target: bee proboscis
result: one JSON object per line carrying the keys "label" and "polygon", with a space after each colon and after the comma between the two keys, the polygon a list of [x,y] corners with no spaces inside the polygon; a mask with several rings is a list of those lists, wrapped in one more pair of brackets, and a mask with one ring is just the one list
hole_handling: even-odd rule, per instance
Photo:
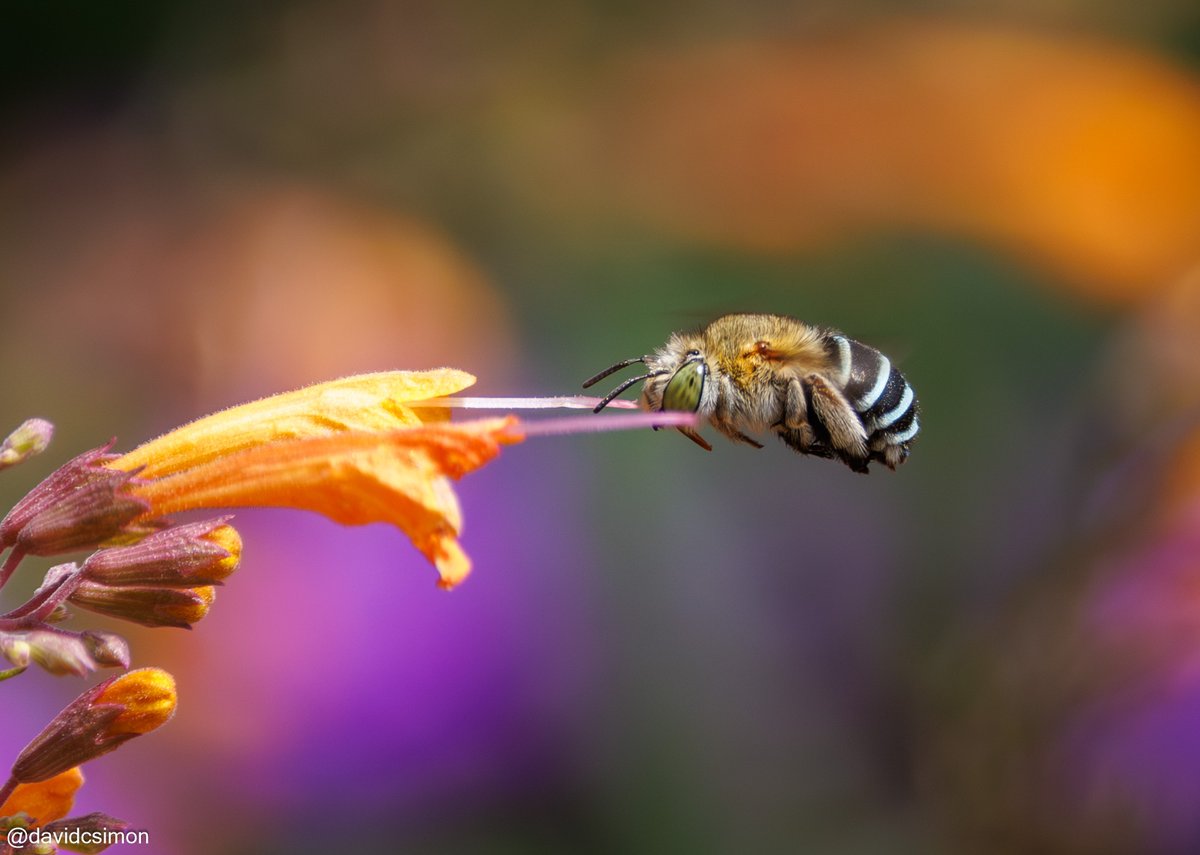
{"label": "bee proboscis", "polygon": [[[762,448],[751,435],[772,431],[799,453],[840,460],[857,472],[867,472],[870,461],[878,461],[893,469],[905,460],[919,429],[918,406],[912,387],[884,353],[835,331],[814,326],[789,317],[770,314],[731,314],[719,318],[700,331],[677,333],[651,354],[621,361],[584,382],[585,389],[616,371],[641,362],[648,372],[622,382],[594,408],[597,413],[633,384],[644,382],[639,402],[644,409],[696,412],[729,439]],[[694,428],[679,427],[680,431],[706,450],[712,448]]]}

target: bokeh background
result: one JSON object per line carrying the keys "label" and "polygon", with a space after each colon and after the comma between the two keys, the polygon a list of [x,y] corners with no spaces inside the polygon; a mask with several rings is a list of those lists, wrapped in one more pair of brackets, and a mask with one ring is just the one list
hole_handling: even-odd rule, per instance
{"label": "bokeh background", "polygon": [[[833,463],[722,443],[709,455],[669,432],[538,439],[512,448],[460,485],[474,576],[449,595],[402,534],[379,526],[348,530],[297,511],[239,512],[245,561],[196,631],[131,631],[82,614],[76,623],[125,631],[137,665],[163,665],[178,677],[181,709],[171,726],[91,766],[76,807],[128,817],[162,853],[957,853],[1190,853],[1200,848],[1200,6],[1181,0],[1020,0],[1014,3],[708,2],[171,2],[5,3],[0,88],[0,430],[37,414],[60,428],[47,456],[4,475],[0,496],[10,503],[65,458],[116,435],[124,449],[191,417],[268,392],[358,371],[454,365],[479,375],[478,394],[568,394],[596,370],[729,310],[772,311],[839,328],[890,353],[919,392],[924,432],[902,471],[860,477]],[[0,746],[10,758],[82,685],[33,671],[2,688]]]}

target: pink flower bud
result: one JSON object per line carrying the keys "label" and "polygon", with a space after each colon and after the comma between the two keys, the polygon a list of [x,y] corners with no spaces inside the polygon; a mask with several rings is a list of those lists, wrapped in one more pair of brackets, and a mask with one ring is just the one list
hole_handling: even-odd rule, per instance
{"label": "pink flower bud", "polygon": [[113,459],[105,446],[82,454],[55,471],[21,500],[0,523],[0,549],[15,545],[25,554],[48,555],[97,546],[118,534],[130,523],[148,511],[148,504],[126,492],[126,487],[133,479],[133,474],[111,469],[102,464]]}
{"label": "pink flower bud", "polygon": [[52,438],[54,429],[51,423],[43,419],[34,418],[25,421],[0,444],[0,469],[8,468],[44,451]]}
{"label": "pink flower bud", "polygon": [[140,586],[112,586],[84,580],[69,597],[71,603],[87,610],[151,627],[166,626],[188,628],[206,616],[215,596],[215,590],[211,585],[188,588]]}
{"label": "pink flower bud", "polygon": [[90,580],[110,585],[177,585],[190,586],[219,583],[236,569],[241,555],[241,541],[235,529],[225,523],[227,516],[213,520],[173,526],[154,533],[132,545],[101,549],[90,556],[84,563],[85,576]]}

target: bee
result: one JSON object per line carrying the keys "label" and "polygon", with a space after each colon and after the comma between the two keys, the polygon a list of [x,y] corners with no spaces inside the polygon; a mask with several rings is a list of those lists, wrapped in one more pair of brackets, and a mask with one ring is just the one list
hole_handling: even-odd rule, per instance
{"label": "bee", "polygon": [[[621,383],[593,409],[598,413],[633,384],[644,382],[639,403],[645,409],[696,412],[729,439],[759,448],[763,445],[749,435],[771,431],[798,453],[839,460],[856,472],[867,473],[870,461],[878,461],[893,470],[908,457],[911,442],[919,431],[918,408],[913,389],[887,356],[834,330],[817,327],[786,316],[767,314],[732,314],[718,318],[702,330],[674,334],[652,354],[619,362],[584,382],[584,389],[630,365],[642,362],[649,371]],[[677,429],[707,451],[712,446],[691,426]]]}

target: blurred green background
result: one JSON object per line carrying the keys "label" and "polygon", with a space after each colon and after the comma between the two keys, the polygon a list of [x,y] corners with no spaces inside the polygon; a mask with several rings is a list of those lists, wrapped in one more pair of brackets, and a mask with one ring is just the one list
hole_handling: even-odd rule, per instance
{"label": "blurred green background", "polygon": [[[222,405],[356,371],[453,365],[479,375],[479,395],[571,394],[595,371],[728,311],[778,312],[839,329],[890,354],[919,394],[923,430],[905,467],[860,478],[834,463],[720,443],[710,455],[669,432],[528,440],[460,485],[473,577],[448,595],[403,536],[279,511],[239,513],[247,556],[196,632],[128,631],[136,664],[166,666],[179,679],[180,713],[169,728],[90,768],[77,808],[111,812],[151,831],[153,852],[1156,853],[1200,851],[1200,433],[1200,9],[1188,2],[849,3],[315,2],[293,3],[9,2],[3,12],[0,149],[0,410],[10,426],[37,414],[59,426],[50,454],[5,476],[0,493],[11,504],[64,458],[118,435],[121,449]],[[81,686],[33,672],[5,685],[3,746],[11,756]]]}

